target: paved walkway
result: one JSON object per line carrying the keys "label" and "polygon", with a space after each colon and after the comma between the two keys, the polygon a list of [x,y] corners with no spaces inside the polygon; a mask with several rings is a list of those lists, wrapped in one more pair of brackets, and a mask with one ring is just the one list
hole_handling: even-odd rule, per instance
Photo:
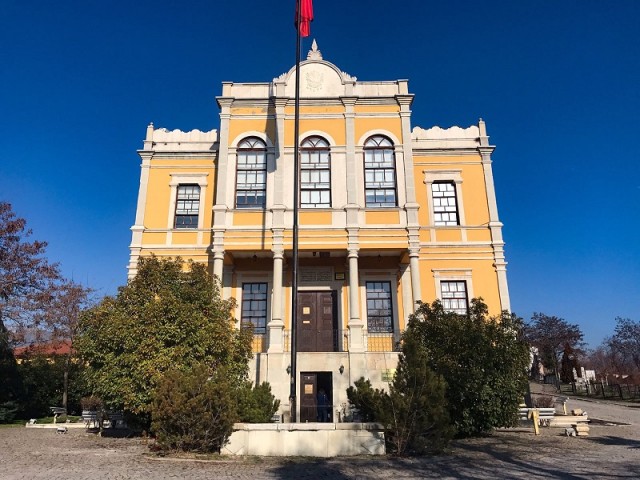
{"label": "paved walkway", "polygon": [[163,479],[342,479],[424,478],[431,479],[552,479],[640,479],[640,409],[571,400],[569,408],[582,408],[595,418],[632,423],[627,426],[591,426],[591,436],[586,438],[564,437],[560,429],[545,428],[539,437],[524,429],[501,431],[489,437],[455,442],[449,454],[436,457],[415,459],[365,458],[310,459],[304,458],[282,459],[262,458],[225,459],[213,462],[155,459],[149,456],[147,447],[138,439],[122,439],[102,438],[87,434],[82,430],[71,430],[65,435],[57,435],[54,430],[17,428],[0,428],[0,479],[6,480]]}

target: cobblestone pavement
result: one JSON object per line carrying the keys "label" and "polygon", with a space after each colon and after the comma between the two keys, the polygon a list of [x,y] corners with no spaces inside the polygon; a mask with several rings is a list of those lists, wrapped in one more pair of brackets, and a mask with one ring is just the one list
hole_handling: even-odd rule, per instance
{"label": "cobblestone pavement", "polygon": [[[640,409],[590,403],[590,407],[578,407],[595,412],[590,415],[607,421],[607,415],[632,424],[624,426],[593,425],[587,438],[564,437],[561,429],[544,428],[541,435],[537,437],[528,429],[503,430],[489,437],[455,442],[448,454],[430,458],[408,459],[358,457],[327,459],[226,458],[209,462],[174,459],[158,459],[150,455],[140,439],[101,438],[81,430],[70,430],[65,436],[48,429],[0,428],[0,480],[160,479],[370,479],[394,478],[485,479],[529,479],[533,478],[590,479],[640,478]],[[578,408],[577,402],[569,408]]]}

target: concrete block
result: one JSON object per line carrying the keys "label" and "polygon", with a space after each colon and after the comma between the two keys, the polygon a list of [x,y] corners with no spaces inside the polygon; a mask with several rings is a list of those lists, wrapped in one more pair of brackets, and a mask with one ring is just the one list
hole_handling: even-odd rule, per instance
{"label": "concrete block", "polygon": [[351,428],[337,428],[348,424],[336,424],[310,423],[308,424],[235,424],[235,430],[221,453],[233,455],[329,457],[347,455],[385,455],[384,432],[373,430],[375,424],[350,424]]}

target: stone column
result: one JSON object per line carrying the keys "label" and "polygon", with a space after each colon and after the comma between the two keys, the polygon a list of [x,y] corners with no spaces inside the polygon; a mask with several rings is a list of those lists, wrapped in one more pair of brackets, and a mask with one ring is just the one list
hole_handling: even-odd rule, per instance
{"label": "stone column", "polygon": [[282,250],[273,251],[273,290],[271,314],[271,319],[267,326],[268,328],[268,353],[279,353],[283,352],[283,335],[284,323],[282,317],[283,291],[283,285],[282,281],[283,273],[283,259],[284,255]]}
{"label": "stone column", "polygon": [[364,325],[360,316],[359,299],[359,286],[358,263],[358,250],[349,250],[348,256],[349,262],[349,351],[352,352],[361,352],[366,350],[364,339]]}
{"label": "stone column", "polygon": [[213,252],[214,258],[213,267],[213,271],[214,277],[217,277],[217,280],[220,281],[222,287],[223,274],[224,266],[224,250],[216,250]]}
{"label": "stone column", "polygon": [[410,264],[411,286],[412,290],[413,302],[411,306],[411,313],[414,313],[416,309],[416,304],[421,298],[421,284],[420,279],[419,256],[419,249],[414,248],[410,248],[409,251]]}

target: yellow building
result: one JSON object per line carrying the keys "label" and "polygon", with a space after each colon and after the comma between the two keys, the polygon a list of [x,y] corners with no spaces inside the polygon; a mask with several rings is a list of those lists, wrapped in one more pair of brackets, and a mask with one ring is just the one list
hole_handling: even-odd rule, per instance
{"label": "yellow building", "polygon": [[[484,122],[465,128],[412,128],[408,80],[359,81],[322,58],[315,42],[300,70],[300,171],[298,332],[299,420],[315,421],[315,393],[323,388],[332,404],[331,419],[338,420],[347,387],[363,375],[376,386],[385,386],[397,363],[396,343],[417,301],[442,300],[446,308],[464,313],[472,297],[483,297],[493,315],[510,308],[502,237],[493,182],[490,145]],[[256,381],[269,381],[286,414],[288,410],[292,305],[291,275],[293,203],[295,67],[268,83],[223,83],[217,102],[220,109],[220,130],[182,132],[148,127],[141,156],[141,178],[128,275],[134,276],[140,255],[178,256],[207,264],[220,281],[224,298],[236,297],[238,322],[253,327],[255,336],[251,376]]]}

